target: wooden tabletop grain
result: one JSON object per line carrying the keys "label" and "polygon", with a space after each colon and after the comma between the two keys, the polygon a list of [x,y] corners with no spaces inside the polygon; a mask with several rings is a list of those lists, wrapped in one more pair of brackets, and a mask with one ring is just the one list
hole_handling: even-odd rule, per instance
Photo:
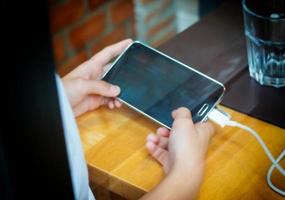
{"label": "wooden tabletop grain", "polygon": [[[89,170],[90,181],[94,191],[99,188],[98,192],[103,189],[119,195],[127,199],[137,199],[157,185],[162,180],[164,175],[161,167],[147,152],[145,148],[145,142],[147,134],[155,131],[158,125],[143,116],[124,106],[123,108],[115,110],[110,110],[106,108],[102,108],[79,117],[77,120],[81,135],[81,138]],[[266,183],[266,174],[271,164],[257,141],[249,133],[237,128],[226,128],[222,129],[216,126],[216,133],[211,142],[206,160],[206,169],[204,181],[200,192],[199,199],[281,199],[283,198],[270,190]],[[221,107],[231,115],[233,119],[251,127],[257,131],[268,146],[275,157],[284,149],[285,143],[285,130],[254,118],[227,108]],[[277,171],[273,175],[273,182],[281,187],[285,188],[285,179]]]}

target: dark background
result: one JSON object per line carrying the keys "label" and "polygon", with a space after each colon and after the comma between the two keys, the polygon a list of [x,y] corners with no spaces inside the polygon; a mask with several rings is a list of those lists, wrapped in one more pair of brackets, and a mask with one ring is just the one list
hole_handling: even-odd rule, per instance
{"label": "dark background", "polygon": [[55,83],[55,70],[50,43],[47,9],[47,2],[42,0],[26,1],[16,1],[6,0],[1,2],[1,32],[3,33],[1,45],[1,115],[0,128],[1,132],[0,137],[0,199],[73,199],[73,195],[68,165],[61,121]]}

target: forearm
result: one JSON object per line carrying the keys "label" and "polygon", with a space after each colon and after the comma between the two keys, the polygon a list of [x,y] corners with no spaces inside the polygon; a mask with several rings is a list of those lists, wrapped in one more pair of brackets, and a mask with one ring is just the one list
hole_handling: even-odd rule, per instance
{"label": "forearm", "polygon": [[170,172],[160,184],[150,192],[141,198],[141,200],[155,200],[159,199],[168,200],[177,200],[175,199],[184,200],[189,200],[196,199],[196,198],[198,194],[203,177],[203,169],[199,168],[201,169],[196,168],[198,169],[188,170],[187,170],[186,174],[185,171],[177,169]]}

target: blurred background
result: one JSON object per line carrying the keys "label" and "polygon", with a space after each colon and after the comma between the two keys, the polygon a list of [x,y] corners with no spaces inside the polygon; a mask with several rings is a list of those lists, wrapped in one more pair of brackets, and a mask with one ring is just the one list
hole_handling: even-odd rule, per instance
{"label": "blurred background", "polygon": [[50,28],[53,39],[54,55],[56,62],[57,69],[60,75],[64,75],[75,67],[89,58],[97,52],[106,46],[126,38],[130,38],[142,41],[154,47],[158,46],[193,24],[220,4],[223,0],[49,0],[50,24]]}

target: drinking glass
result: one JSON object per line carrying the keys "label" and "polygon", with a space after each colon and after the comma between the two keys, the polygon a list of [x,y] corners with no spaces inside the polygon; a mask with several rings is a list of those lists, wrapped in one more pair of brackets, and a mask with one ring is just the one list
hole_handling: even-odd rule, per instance
{"label": "drinking glass", "polygon": [[250,76],[263,85],[273,86],[277,88],[285,86],[285,0],[243,0],[242,3],[244,19],[245,32],[247,43],[247,49],[249,70]]}

